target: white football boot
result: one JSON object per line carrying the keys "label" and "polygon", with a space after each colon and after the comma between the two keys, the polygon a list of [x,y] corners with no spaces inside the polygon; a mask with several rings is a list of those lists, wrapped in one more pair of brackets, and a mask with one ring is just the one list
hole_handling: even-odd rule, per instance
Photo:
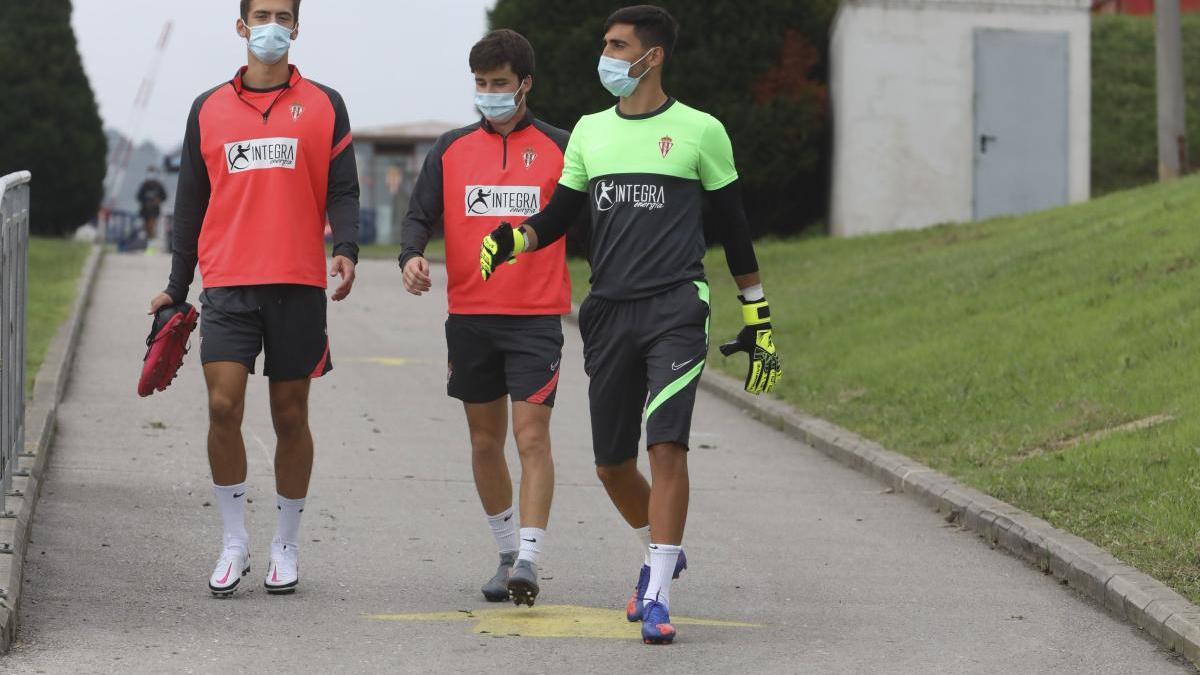
{"label": "white football boot", "polygon": [[273,542],[271,546],[270,559],[264,583],[266,590],[269,594],[287,594],[295,592],[298,583],[298,551],[296,547],[285,544]]}
{"label": "white football boot", "polygon": [[232,595],[239,584],[241,577],[250,572],[249,553],[243,548],[234,546],[224,548],[210,577],[209,588],[213,595],[217,597],[228,597]]}

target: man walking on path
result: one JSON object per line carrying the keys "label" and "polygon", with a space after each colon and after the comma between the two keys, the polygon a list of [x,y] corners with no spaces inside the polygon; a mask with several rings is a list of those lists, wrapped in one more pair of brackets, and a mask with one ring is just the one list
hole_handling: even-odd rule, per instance
{"label": "man walking on path", "polygon": [[157,231],[157,222],[161,215],[161,207],[168,197],[165,188],[159,179],[159,172],[157,167],[151,165],[147,170],[146,178],[139,187],[136,196],[139,206],[139,214],[143,221],[143,226],[147,244],[146,249],[147,254],[154,253],[154,242]]}
{"label": "man walking on path", "polygon": [[[751,355],[745,390],[755,394],[772,390],[780,374],[770,320],[741,198],[730,141],[721,122],[668,96],[662,88],[662,71],[676,43],[677,23],[660,7],[645,5],[620,9],[607,20],[598,73],[605,88],[620,100],[614,108],[582,118],[571,135],[560,183],[548,207],[516,230],[504,222],[482,241],[481,274],[489,279],[505,261],[553,243],[563,236],[568,220],[590,197],[592,220],[591,250],[592,288],[579,313],[589,391],[594,451],[599,475],[613,503],[648,548],[626,618],[641,622],[645,643],[670,643],[677,634],[669,618],[670,581],[687,565],[681,547],[689,500],[688,448],[693,406],[708,347],[709,293],[702,263],[706,248],[701,217],[701,194],[708,193],[721,231],[729,269],[740,289],[745,329],[720,349],[725,356],[742,350]],[[644,414],[652,485],[637,471],[636,456]]]}
{"label": "man walking on path", "polygon": [[198,261],[202,276],[201,358],[208,390],[209,415],[208,452],[216,500],[224,525],[223,547],[208,584],[213,595],[230,596],[249,569],[249,539],[245,525],[247,459],[241,431],[247,381],[260,351],[266,351],[263,372],[269,379],[271,413],[278,441],[275,456],[278,521],[264,584],[269,593],[292,593],[298,585],[298,534],[313,462],[313,439],[307,422],[310,381],[332,370],[326,323],[324,228],[327,215],[334,234],[333,260],[328,275],[342,278],[332,297],[337,302],[349,296],[355,278],[359,200],[357,172],[347,111],[338,92],[302,77],[286,56],[298,33],[300,0],[241,0],[238,35],[248,41],[248,64],[231,79],[196,98],[187,122],[177,194],[172,268],[167,289],[152,300],[151,311],[186,300]]}
{"label": "man walking on path", "polygon": [[[469,64],[475,78],[475,104],[483,118],[477,123],[443,134],[425,159],[403,227],[400,261],[405,289],[418,296],[432,288],[424,250],[438,222],[444,223],[450,316],[445,325],[449,356],[447,393],[464,404],[472,447],[472,465],[476,487],[499,550],[500,564],[494,576],[481,589],[488,601],[511,600],[532,606],[539,592],[536,566],[545,540],[555,481],[549,427],[559,377],[563,339],[560,315],[570,313],[570,283],[565,261],[565,241],[549,247],[549,253],[516,268],[496,283],[486,285],[478,273],[478,242],[503,219],[536,214],[549,199],[562,172],[568,134],[533,117],[526,105],[533,83],[534,51],[524,36],[510,30],[496,30],[479,41],[470,51]],[[518,534],[513,505],[511,480],[505,454],[510,397],[512,424],[522,467]]]}

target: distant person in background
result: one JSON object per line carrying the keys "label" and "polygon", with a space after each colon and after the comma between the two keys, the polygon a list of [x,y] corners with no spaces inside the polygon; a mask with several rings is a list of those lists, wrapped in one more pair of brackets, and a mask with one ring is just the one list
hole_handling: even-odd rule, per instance
{"label": "distant person in background", "polygon": [[136,197],[140,207],[139,215],[142,219],[147,242],[147,253],[154,252],[153,243],[156,234],[156,226],[161,213],[161,206],[167,198],[165,187],[159,179],[160,173],[156,166],[149,166],[147,170],[147,176],[139,188]]}

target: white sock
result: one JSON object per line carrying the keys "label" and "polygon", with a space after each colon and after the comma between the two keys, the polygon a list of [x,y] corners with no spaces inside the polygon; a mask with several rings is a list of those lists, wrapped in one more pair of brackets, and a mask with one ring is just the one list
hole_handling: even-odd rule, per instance
{"label": "white sock", "polygon": [[650,560],[649,547],[651,543],[649,524],[640,528],[634,528],[634,534],[638,537],[641,551],[643,552],[644,560],[644,565],[649,566]]}
{"label": "white sock", "polygon": [[519,547],[518,543],[517,522],[514,516],[514,510],[512,506],[506,510],[494,515],[488,515],[487,519],[500,553],[507,553],[516,552]]}
{"label": "white sock", "polygon": [[669,594],[672,577],[681,550],[680,546],[664,544],[650,544],[649,549],[650,564],[651,570],[650,579],[645,599],[645,604],[655,600],[669,608]]}
{"label": "white sock", "polygon": [[518,560],[527,560],[536,565],[542,549],[542,546],[546,533],[544,529],[536,528],[523,528],[520,528],[520,537],[521,539]]}
{"label": "white sock", "polygon": [[213,491],[223,522],[224,531],[223,538],[223,543],[226,548],[239,547],[245,551],[249,551],[249,538],[245,524],[245,482],[239,484],[227,486],[213,485]]}
{"label": "white sock", "polygon": [[278,516],[276,533],[272,541],[273,545],[281,545],[285,550],[289,547],[298,549],[298,535],[301,515],[305,504],[306,499],[289,499],[277,494],[277,506]]}

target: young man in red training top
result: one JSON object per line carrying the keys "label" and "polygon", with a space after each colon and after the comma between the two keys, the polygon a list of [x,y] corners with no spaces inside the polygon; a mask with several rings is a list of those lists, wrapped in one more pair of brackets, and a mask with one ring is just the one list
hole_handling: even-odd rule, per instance
{"label": "young man in red training top", "polygon": [[[529,41],[511,30],[497,30],[484,37],[470,51],[469,64],[475,77],[476,105],[483,118],[479,122],[443,135],[426,158],[403,226],[401,264],[406,289],[417,296],[431,288],[430,269],[422,253],[437,222],[444,222],[450,316],[446,323],[449,363],[448,394],[464,402],[473,451],[472,462],[476,486],[500,553],[500,567],[482,589],[486,600],[533,604],[539,591],[536,566],[545,538],[554,485],[549,425],[558,380],[563,342],[560,315],[570,313],[570,289],[563,242],[551,247],[547,256],[515,267],[503,279],[486,284],[479,273],[479,240],[502,220],[533,215],[548,201],[561,174],[568,134],[533,117],[525,105],[533,83],[534,53]],[[518,535],[513,509],[511,480],[504,454],[508,417],[508,398],[512,399],[512,425],[522,466]]]}
{"label": "young man in red training top", "polygon": [[210,419],[208,450],[216,501],[224,523],[223,547],[208,584],[213,595],[230,596],[249,569],[249,540],[244,521],[247,465],[241,429],[246,386],[259,352],[265,349],[264,375],[268,376],[272,417],[278,441],[275,458],[278,521],[264,584],[269,594],[292,593],[298,584],[298,532],[313,463],[313,442],[308,423],[309,381],[332,370],[326,327],[324,228],[327,215],[334,234],[333,260],[328,275],[342,278],[332,297],[337,302],[349,296],[355,277],[359,204],[357,171],[346,107],[337,91],[303,78],[286,56],[291,43],[298,35],[300,0],[242,0],[236,30],[248,43],[248,63],[233,78],[196,98],[187,123],[177,192],[172,268],[168,288],[151,301],[151,311],[186,300],[198,261],[202,276],[201,358],[207,384]]}

